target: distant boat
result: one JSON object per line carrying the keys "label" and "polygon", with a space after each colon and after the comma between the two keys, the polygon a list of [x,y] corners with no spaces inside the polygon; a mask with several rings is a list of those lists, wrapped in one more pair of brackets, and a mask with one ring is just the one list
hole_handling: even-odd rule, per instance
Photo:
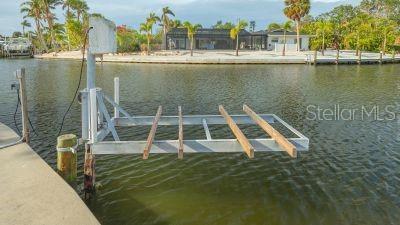
{"label": "distant boat", "polygon": [[2,52],[3,57],[20,57],[18,56],[32,57],[33,55],[33,46],[31,42],[28,38],[5,38],[4,40],[0,40],[0,44]]}

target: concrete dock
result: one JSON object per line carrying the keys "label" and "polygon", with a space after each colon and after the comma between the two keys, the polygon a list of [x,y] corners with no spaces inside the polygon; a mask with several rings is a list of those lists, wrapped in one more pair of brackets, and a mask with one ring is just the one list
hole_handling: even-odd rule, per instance
{"label": "concrete dock", "polygon": [[[29,145],[23,143],[9,147],[0,150],[0,224],[9,224],[18,225],[27,224],[34,225],[38,224],[43,225],[83,224],[87,225],[99,223],[92,213],[74,190],[38,155],[31,149]],[[0,146],[18,141],[20,138],[15,132],[4,124],[0,123]]]}
{"label": "concrete dock", "polygon": [[[101,60],[98,56],[97,61],[121,63],[145,63],[168,64],[301,64],[314,63],[314,51],[292,52],[287,52],[285,57],[280,52],[266,51],[252,51],[246,50],[240,51],[239,56],[235,56],[234,51],[226,50],[195,50],[194,56],[190,56],[190,51],[183,50],[181,51],[160,51],[151,53],[149,56],[136,53],[124,54],[105,54]],[[82,56],[82,51],[72,51],[68,52],[60,52],[55,56],[51,53],[40,55],[36,55],[35,58],[40,59],[66,59],[81,60]],[[358,56],[356,56],[354,51],[344,51],[340,52],[338,64],[354,64],[358,63]],[[326,51],[324,55],[318,52],[316,64],[336,64],[336,51]],[[380,63],[380,53],[370,53],[364,52],[360,64],[367,64]],[[382,57],[382,63],[400,63],[400,55],[397,55],[393,58],[391,54],[387,54]]]}

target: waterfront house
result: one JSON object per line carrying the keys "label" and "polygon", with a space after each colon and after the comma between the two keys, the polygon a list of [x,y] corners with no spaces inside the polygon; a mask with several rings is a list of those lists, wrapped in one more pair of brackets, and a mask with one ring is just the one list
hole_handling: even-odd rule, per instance
{"label": "waterfront house", "polygon": [[[246,30],[242,30],[239,35],[239,49],[279,51],[283,48],[284,38],[283,30],[282,29],[270,31],[262,30],[254,32],[250,32]],[[228,50],[236,48],[236,41],[230,38],[230,29],[208,29],[202,28],[197,31],[195,35],[194,49],[203,50]],[[190,50],[190,42],[187,37],[187,32],[186,28],[174,28],[169,31],[164,38],[165,38],[165,50]],[[287,45],[286,49],[289,51],[295,51],[297,41],[296,32],[288,31],[286,33],[286,41]],[[309,50],[309,41],[310,35],[302,35],[300,37],[300,50]]]}

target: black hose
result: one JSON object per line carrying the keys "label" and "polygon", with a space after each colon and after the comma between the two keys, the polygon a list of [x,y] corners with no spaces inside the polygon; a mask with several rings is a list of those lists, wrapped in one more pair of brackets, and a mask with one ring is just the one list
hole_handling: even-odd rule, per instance
{"label": "black hose", "polygon": [[14,122],[14,124],[17,130],[19,136],[21,136],[21,133],[16,120],[16,114],[17,114],[20,102],[19,94],[18,93],[18,89],[17,91],[17,99],[18,97],[16,108],[13,116]]}
{"label": "black hose", "polygon": [[94,27],[91,27],[86,31],[83,46],[83,51],[81,63],[80,74],[78,85],[75,91],[74,97],[73,98],[70,103],[68,108],[64,114],[62,120],[60,128],[58,132],[57,137],[61,134],[62,130],[64,125],[65,119],[71,108],[77,96],[78,92],[79,91],[82,79],[83,69],[85,58],[85,52],[87,39],[89,31]]}

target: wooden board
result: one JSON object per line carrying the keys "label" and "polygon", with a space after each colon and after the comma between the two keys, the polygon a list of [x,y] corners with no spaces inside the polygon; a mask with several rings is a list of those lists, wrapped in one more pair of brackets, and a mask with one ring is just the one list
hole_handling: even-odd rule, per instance
{"label": "wooden board", "polygon": [[297,156],[297,151],[295,146],[290,142],[281,134],[267,122],[254,112],[251,108],[246,105],[243,105],[243,110],[252,118],[254,122],[260,126],[263,130],[271,136],[271,138],[275,140],[281,148],[283,148],[291,157],[296,158]]}
{"label": "wooden board", "polygon": [[158,123],[158,122],[160,119],[162,112],[162,106],[159,106],[157,113],[153,121],[153,122],[149,135],[147,139],[146,145],[143,152],[143,159],[148,159],[148,158],[154,138],[157,129]]}
{"label": "wooden board", "polygon": [[240,129],[226,111],[222,105],[220,105],[219,108],[219,110],[221,114],[225,119],[228,125],[232,131],[238,141],[249,158],[254,158],[254,148],[250,143],[248,139],[247,139]]}
{"label": "wooden board", "polygon": [[179,133],[178,142],[179,140],[178,157],[179,159],[183,159],[183,126],[182,109],[180,105],[178,108],[179,124]]}

